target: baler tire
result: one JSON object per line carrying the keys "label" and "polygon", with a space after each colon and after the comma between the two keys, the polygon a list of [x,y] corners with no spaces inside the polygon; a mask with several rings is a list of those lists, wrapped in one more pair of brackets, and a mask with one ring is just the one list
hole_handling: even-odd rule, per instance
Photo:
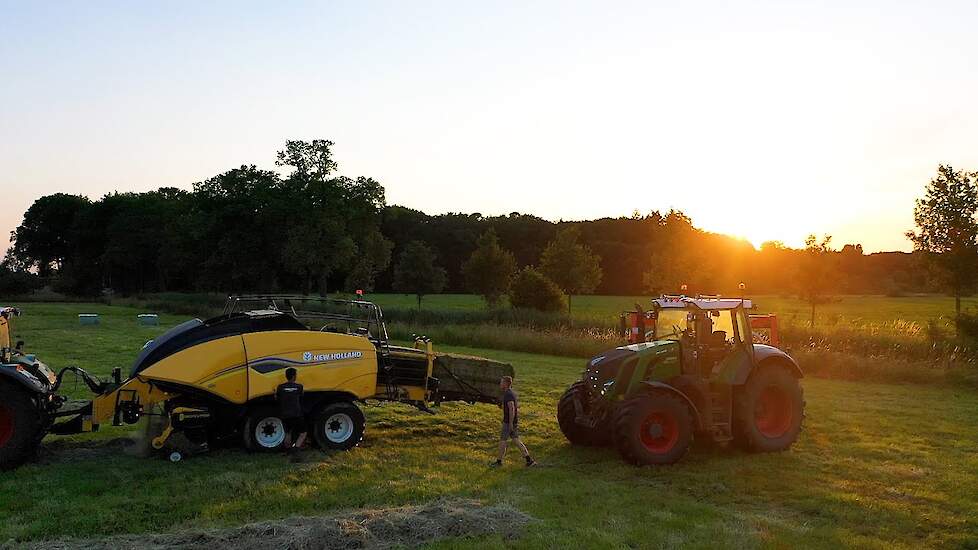
{"label": "baler tire", "polygon": [[11,384],[0,382],[0,470],[14,469],[35,456],[38,447],[45,434],[44,427],[44,416],[31,394],[27,391]]}
{"label": "baler tire", "polygon": [[328,404],[319,409],[313,416],[311,424],[314,440],[322,450],[349,450],[357,446],[362,440],[365,429],[365,417],[357,405],[348,401],[341,401]]}
{"label": "baler tire", "polygon": [[735,395],[733,424],[735,441],[739,447],[750,452],[777,452],[787,450],[797,439],[800,433],[804,416],[804,403],[803,391],[797,378],[785,368],[775,364],[761,366],[753,372],[744,387]]}
{"label": "baler tire", "polygon": [[586,388],[581,380],[570,386],[558,401],[557,410],[557,419],[561,432],[572,445],[585,446],[608,446],[611,442],[610,431],[607,426],[599,425],[592,428],[578,424],[575,419],[577,415],[576,408],[574,403],[575,399],[580,399]]}
{"label": "baler tire", "polygon": [[[251,411],[246,418],[243,429],[243,438],[244,444],[247,450],[255,452],[275,452],[284,449],[287,438],[285,431],[285,424],[282,420],[278,408],[271,406],[259,407]],[[283,438],[275,444],[271,446],[261,441],[257,434],[257,430],[261,424],[277,419],[278,423],[276,430],[279,426],[283,431]]]}
{"label": "baler tire", "polygon": [[[693,437],[693,418],[686,403],[677,397],[666,392],[651,392],[624,402],[619,408],[615,418],[615,441],[618,451],[626,461],[639,466],[671,464],[677,462],[686,455],[692,443]],[[658,434],[651,433],[654,426],[658,426]]]}

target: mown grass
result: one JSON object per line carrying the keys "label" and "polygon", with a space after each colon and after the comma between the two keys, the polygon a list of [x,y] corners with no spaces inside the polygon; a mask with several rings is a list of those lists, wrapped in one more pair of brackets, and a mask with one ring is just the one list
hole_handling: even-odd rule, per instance
{"label": "mown grass", "polygon": [[[511,362],[516,366],[525,441],[544,466],[533,471],[520,468],[515,454],[503,470],[486,470],[498,431],[498,409],[485,405],[444,404],[437,415],[427,415],[402,405],[367,406],[368,432],[362,446],[351,452],[331,455],[307,454],[304,463],[294,465],[281,456],[253,455],[233,448],[173,464],[158,459],[129,456],[116,441],[131,429],[111,427],[92,435],[47,439],[41,462],[2,474],[0,485],[0,540],[37,540],[66,535],[87,536],[234,525],[257,520],[329,513],[344,509],[420,503],[441,496],[463,496],[510,504],[537,518],[519,540],[508,542],[495,538],[451,539],[433,547],[686,547],[717,548],[857,546],[871,548],[974,547],[978,542],[978,426],[972,421],[978,398],[973,392],[945,387],[877,384],[808,379],[804,383],[808,405],[805,432],[791,452],[758,456],[699,443],[684,461],[671,467],[635,468],[622,463],[613,450],[571,448],[560,434],[554,418],[554,406],[562,390],[579,375],[583,365],[576,359],[469,348],[447,348]],[[115,365],[128,365],[145,339],[162,329],[136,327],[134,309],[100,306],[27,304],[17,332],[27,340],[29,349],[57,367],[71,360],[104,376]],[[76,314],[82,310],[102,313],[103,325],[78,328]],[[164,316],[165,326],[183,318]]]}

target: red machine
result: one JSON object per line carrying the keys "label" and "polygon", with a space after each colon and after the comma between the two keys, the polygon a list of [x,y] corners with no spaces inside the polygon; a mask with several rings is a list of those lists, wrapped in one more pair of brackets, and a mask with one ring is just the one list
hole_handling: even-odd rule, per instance
{"label": "red machine", "polygon": [[750,314],[749,317],[753,334],[753,340],[757,343],[767,344],[776,347],[780,347],[780,342],[777,317],[775,314]]}

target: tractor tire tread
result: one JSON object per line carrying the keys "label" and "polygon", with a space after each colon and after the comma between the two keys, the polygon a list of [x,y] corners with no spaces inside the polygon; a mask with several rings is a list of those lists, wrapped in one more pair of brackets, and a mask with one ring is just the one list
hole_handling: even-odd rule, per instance
{"label": "tractor tire tread", "polygon": [[605,425],[591,428],[577,424],[576,419],[576,409],[574,405],[575,398],[584,388],[584,381],[578,381],[571,385],[559,399],[557,407],[557,414],[558,426],[565,437],[572,445],[585,446],[605,446],[611,444],[611,438]]}
{"label": "tractor tire tread", "polygon": [[[652,391],[643,395],[629,399],[619,406],[614,422],[614,435],[615,445],[624,460],[634,465],[665,464],[675,463],[685,456],[692,444],[694,427],[693,418],[688,406],[684,401],[669,393],[661,391]],[[675,451],[661,458],[651,459],[649,455],[641,451],[635,437],[635,424],[641,422],[641,417],[646,414],[650,401],[657,401],[676,412],[680,430],[680,438]]]}
{"label": "tractor tire tread", "polygon": [[[761,365],[753,372],[745,385],[739,389],[735,397],[733,425],[734,443],[743,450],[756,453],[779,452],[789,449],[797,440],[804,426],[806,403],[803,388],[794,374],[780,364]],[[755,428],[753,407],[756,393],[766,379],[774,378],[786,386],[793,401],[800,409],[796,420],[786,434],[777,440],[770,440],[759,433]]]}
{"label": "tractor tire tread", "polygon": [[33,398],[28,391],[9,383],[0,382],[0,402],[9,408],[13,416],[13,432],[10,438],[0,450],[0,470],[7,470],[15,468],[32,459],[36,454],[41,441],[46,434],[45,416],[39,409]]}

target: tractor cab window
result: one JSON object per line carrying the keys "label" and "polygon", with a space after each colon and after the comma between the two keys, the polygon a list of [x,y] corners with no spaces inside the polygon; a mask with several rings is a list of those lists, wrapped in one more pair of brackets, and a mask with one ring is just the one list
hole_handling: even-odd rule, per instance
{"label": "tractor cab window", "polygon": [[712,311],[708,312],[711,321],[708,333],[705,334],[708,340],[708,345],[717,346],[735,343],[735,330],[732,316],[733,310],[723,310],[721,311]]}
{"label": "tractor cab window", "polygon": [[664,308],[659,310],[655,324],[655,339],[670,340],[680,340],[684,334],[688,332],[688,314],[686,310],[677,308],[673,309],[668,309]]}

